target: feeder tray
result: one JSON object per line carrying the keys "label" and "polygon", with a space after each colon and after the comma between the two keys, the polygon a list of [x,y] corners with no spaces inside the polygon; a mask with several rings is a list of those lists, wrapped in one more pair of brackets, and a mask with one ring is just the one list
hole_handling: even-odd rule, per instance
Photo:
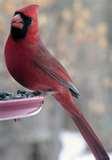
{"label": "feeder tray", "polygon": [[32,97],[19,99],[1,100],[0,103],[0,121],[15,119],[19,119],[29,117],[35,115],[39,113],[42,107],[42,105],[44,101],[44,97],[42,96],[34,96],[36,97]]}

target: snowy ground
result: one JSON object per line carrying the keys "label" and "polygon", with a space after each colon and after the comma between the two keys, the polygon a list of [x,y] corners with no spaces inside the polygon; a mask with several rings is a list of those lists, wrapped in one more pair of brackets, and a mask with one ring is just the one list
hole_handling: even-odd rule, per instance
{"label": "snowy ground", "polygon": [[[85,142],[79,133],[69,132],[65,131],[61,133],[59,137],[62,145],[62,149],[60,153],[59,158],[58,160],[95,160],[95,159],[92,154],[88,153],[87,146]],[[110,160],[112,160],[112,154],[110,154]]]}

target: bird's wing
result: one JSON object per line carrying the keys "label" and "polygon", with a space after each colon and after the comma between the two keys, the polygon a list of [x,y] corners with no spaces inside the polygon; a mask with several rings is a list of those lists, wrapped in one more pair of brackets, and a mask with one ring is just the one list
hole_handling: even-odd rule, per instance
{"label": "bird's wing", "polygon": [[55,80],[59,83],[65,87],[69,89],[73,96],[75,96],[77,99],[79,96],[79,92],[77,88],[73,84],[71,79],[62,65],[52,56],[41,41],[39,42],[38,43],[37,50],[37,54],[35,54],[35,59],[33,59],[33,62],[35,66],[40,68],[43,72],[47,73],[51,78]]}

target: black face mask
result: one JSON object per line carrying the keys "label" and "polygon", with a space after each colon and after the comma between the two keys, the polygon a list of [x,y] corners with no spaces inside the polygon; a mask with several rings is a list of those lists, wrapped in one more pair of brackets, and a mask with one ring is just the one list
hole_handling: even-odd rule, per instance
{"label": "black face mask", "polygon": [[31,23],[32,20],[31,17],[29,17],[20,12],[15,12],[15,14],[13,15],[15,15],[19,14],[23,20],[23,28],[21,29],[11,26],[11,34],[14,40],[19,40],[25,38],[25,37],[27,33],[28,27]]}

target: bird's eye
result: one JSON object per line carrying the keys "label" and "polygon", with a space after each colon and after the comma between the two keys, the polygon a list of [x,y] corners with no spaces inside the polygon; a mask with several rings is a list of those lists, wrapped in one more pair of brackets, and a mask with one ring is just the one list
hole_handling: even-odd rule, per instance
{"label": "bird's eye", "polygon": [[26,16],[24,19],[24,22],[29,26],[32,22],[32,21],[31,17]]}

